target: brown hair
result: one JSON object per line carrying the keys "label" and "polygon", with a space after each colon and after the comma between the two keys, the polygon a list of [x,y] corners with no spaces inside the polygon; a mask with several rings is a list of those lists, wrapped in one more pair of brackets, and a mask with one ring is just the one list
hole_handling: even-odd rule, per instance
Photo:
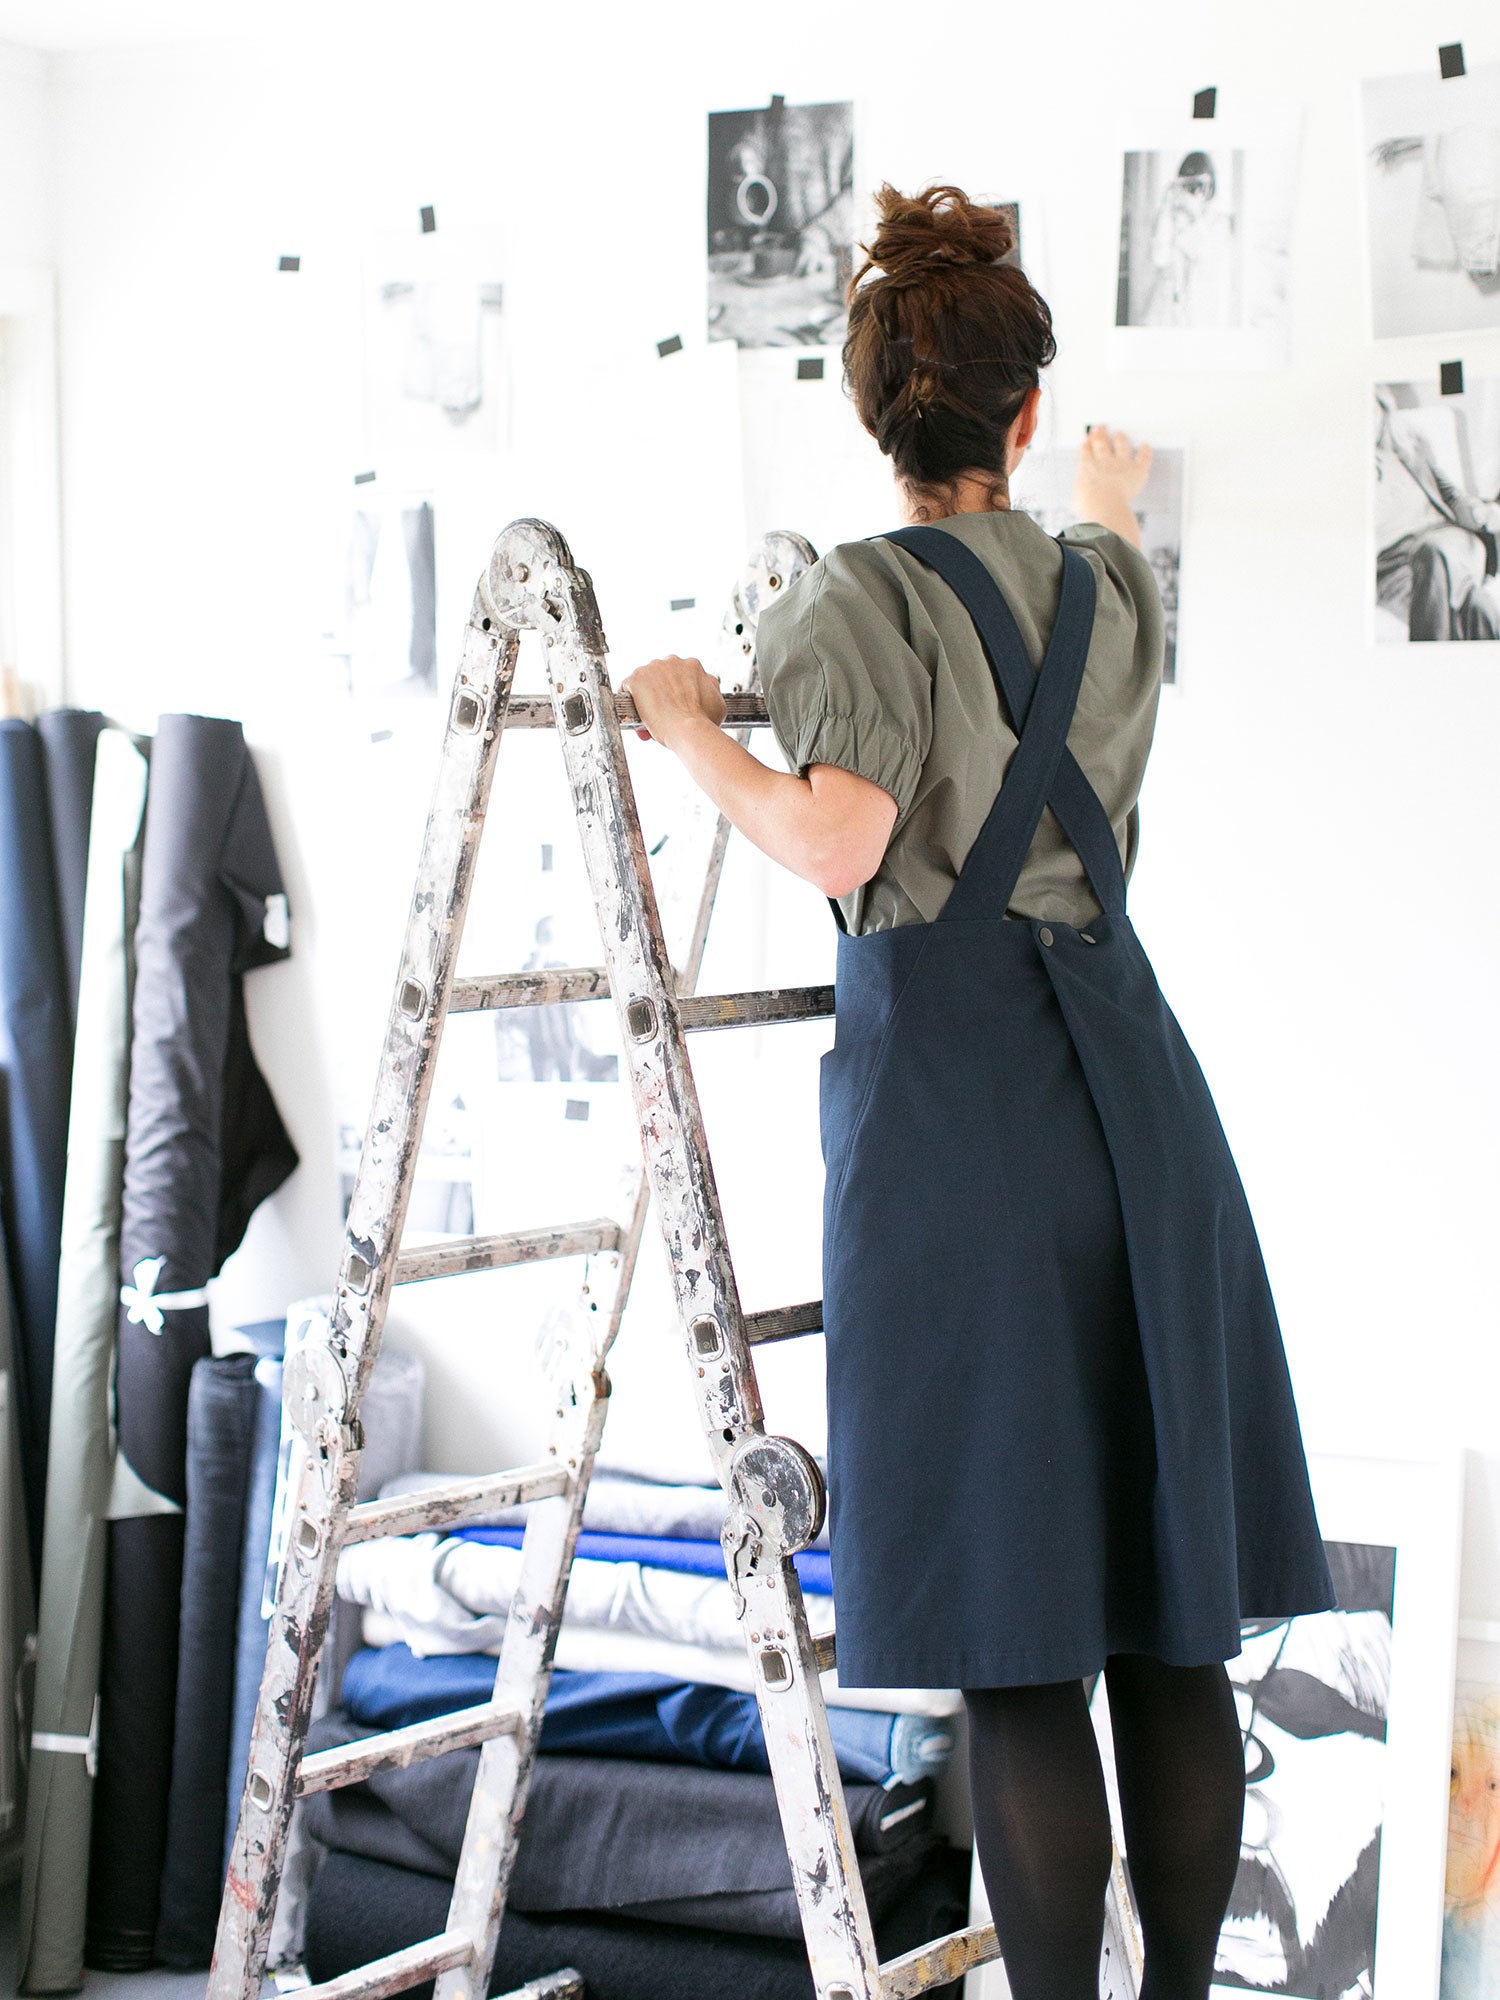
{"label": "brown hair", "polygon": [[1017,264],[1001,262],[1014,249],[1014,230],[1002,209],[978,205],[954,185],[933,185],[910,197],[886,183],[877,194],[880,223],[848,288],[848,332],[843,351],[843,383],[863,424],[908,487],[940,490],[970,470],[992,477],[992,502],[1006,496],[1006,437],[1027,396],[1056,352],[1050,310]]}

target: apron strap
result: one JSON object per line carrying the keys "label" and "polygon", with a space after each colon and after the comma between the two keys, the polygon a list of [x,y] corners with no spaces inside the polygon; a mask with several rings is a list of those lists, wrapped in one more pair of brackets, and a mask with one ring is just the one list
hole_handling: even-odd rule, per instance
{"label": "apron strap", "polygon": [[[993,906],[999,887],[1005,891],[999,910],[1008,904],[1044,806],[1050,806],[1079,857],[1103,912],[1120,915],[1125,910],[1125,879],[1115,834],[1104,806],[1066,742],[1089,649],[1095,606],[1093,571],[1083,556],[1063,545],[1063,590],[1043,665],[1036,671],[1008,602],[984,562],[958,538],[935,527],[909,527],[884,535],[944,577],[973,618],[1011,723],[1024,747],[1030,735],[1032,709],[1047,678],[1057,685],[1044,731],[1058,739],[1027,754],[1017,751],[961,876],[984,875],[984,899]],[[1029,795],[1001,813],[1001,800],[1020,789],[1015,779],[1034,765],[1049,765],[1033,818]],[[1021,831],[1025,833],[1012,870],[1009,849]]]}

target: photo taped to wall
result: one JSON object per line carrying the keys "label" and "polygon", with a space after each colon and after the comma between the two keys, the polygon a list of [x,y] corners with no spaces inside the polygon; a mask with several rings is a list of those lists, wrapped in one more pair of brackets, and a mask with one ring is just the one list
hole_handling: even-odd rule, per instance
{"label": "photo taped to wall", "polygon": [[1376,637],[1382,641],[1462,641],[1500,638],[1500,376],[1465,375],[1462,393],[1443,395],[1438,380],[1378,383],[1375,392],[1375,475],[1374,510]]}
{"label": "photo taped to wall", "polygon": [[1488,1621],[1461,1622],[1452,1737],[1452,1776],[1445,1883],[1441,2000],[1491,2000],[1500,1989],[1500,1626]]}
{"label": "photo taped to wall", "polygon": [[1214,120],[1172,124],[1149,131],[1124,151],[1112,363],[1125,367],[1275,368],[1287,360],[1289,247],[1295,175],[1295,128],[1285,123],[1245,124]]}
{"label": "photo taped to wall", "polygon": [[1500,328],[1500,66],[1491,65],[1448,80],[1434,72],[1369,80],[1363,85],[1366,207],[1372,332],[1376,337]]}
{"label": "photo taped to wall", "polygon": [[[1182,447],[1155,446],[1147,479],[1132,508],[1141,528],[1141,547],[1151,564],[1162,600],[1165,631],[1163,681],[1173,683],[1177,676],[1178,611],[1183,533],[1186,454]],[[1030,514],[1052,536],[1079,521],[1072,498],[1078,463],[1077,450],[1060,446],[1032,447],[1025,455],[1012,480],[1012,505]]]}
{"label": "photo taped to wall", "polygon": [[410,230],[380,232],[367,256],[365,279],[365,402],[369,450],[377,460],[393,452],[492,451],[509,443],[499,249],[493,231],[440,225],[424,232],[414,218]]}
{"label": "photo taped to wall", "polygon": [[708,114],[707,248],[708,252],[708,337],[750,347],[842,344],[846,321],[844,293],[853,269],[853,102],[791,106],[778,97],[759,109]]}

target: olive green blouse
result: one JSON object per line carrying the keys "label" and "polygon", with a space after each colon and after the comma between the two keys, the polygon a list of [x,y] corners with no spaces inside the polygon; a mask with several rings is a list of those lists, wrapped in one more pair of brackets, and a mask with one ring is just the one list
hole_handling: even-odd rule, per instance
{"label": "olive green blouse", "polygon": [[[872,539],[836,545],[761,614],[756,635],[757,659],[772,729],[792,771],[801,776],[814,762],[835,765],[871,780],[894,797],[899,812],[875,876],[838,903],[850,933],[936,920],[992,804],[1016,742],[972,620],[948,585],[915,557],[888,541]],[[1112,530],[1085,524],[1064,532],[1095,569],[1098,603],[1085,673],[1068,743],[1112,819],[1127,877],[1134,864],[1138,835],[1137,797],[1153,734],[1163,664],[1164,620],[1153,573],[1142,553]],[[1062,559],[1058,544],[1024,511],[998,511],[947,516],[935,525],[963,541],[990,569],[1012,610],[1035,666],[1041,661],[1059,597]],[[1080,862],[1049,809],[1032,843],[1007,914],[1079,924],[1100,914]]]}

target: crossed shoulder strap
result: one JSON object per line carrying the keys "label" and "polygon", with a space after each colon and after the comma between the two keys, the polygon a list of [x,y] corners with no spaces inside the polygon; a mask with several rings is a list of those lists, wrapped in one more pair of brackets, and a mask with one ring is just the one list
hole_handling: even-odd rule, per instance
{"label": "crossed shoulder strap", "polygon": [[1114,830],[1104,806],[1066,742],[1087,657],[1096,598],[1093,570],[1082,555],[1062,544],[1064,583],[1042,668],[1036,671],[1011,609],[987,567],[964,542],[938,528],[917,526],[892,531],[882,537],[906,549],[947,581],[973,618],[1019,745],[944,915],[1004,914],[1044,807],[1049,805],[1079,857],[1104,912],[1124,913],[1125,881]]}

